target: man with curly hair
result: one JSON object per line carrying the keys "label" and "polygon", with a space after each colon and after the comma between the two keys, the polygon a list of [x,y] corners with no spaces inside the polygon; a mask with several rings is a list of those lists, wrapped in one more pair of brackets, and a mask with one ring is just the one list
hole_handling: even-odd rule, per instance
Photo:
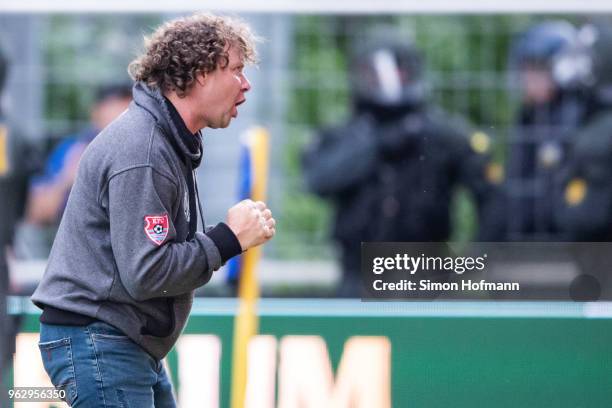
{"label": "man with curly hair", "polygon": [[172,387],[162,362],[184,328],[192,303],[194,290],[208,282],[213,272],[229,259],[247,249],[267,242],[275,234],[275,221],[264,203],[246,200],[229,209],[226,222],[197,232],[197,187],[193,173],[202,160],[201,129],[206,128],[225,128],[236,115],[251,85],[243,73],[245,64],[255,62],[254,37],[247,26],[238,20],[205,14],[200,14],[168,22],[160,27],[146,41],[144,53],[130,64],[129,71],[135,81],[132,102],[127,110],[99,134],[83,154],[77,174],[43,279],[31,299],[42,310],[40,348],[45,369],[56,387],[65,392],[66,403],[74,407],[175,407]]}

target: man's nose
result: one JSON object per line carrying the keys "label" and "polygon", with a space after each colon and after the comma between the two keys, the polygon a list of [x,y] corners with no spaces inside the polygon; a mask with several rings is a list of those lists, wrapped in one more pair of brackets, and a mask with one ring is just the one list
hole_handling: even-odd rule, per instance
{"label": "man's nose", "polygon": [[241,87],[242,92],[246,92],[250,90],[251,89],[251,85],[250,82],[246,76],[246,75],[243,74],[242,76],[242,80]]}

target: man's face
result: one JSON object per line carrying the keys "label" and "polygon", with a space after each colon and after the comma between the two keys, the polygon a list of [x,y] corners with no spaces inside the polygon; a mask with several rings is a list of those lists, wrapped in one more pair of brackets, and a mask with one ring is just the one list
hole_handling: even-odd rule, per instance
{"label": "man's face", "polygon": [[525,103],[531,105],[542,105],[551,101],[555,94],[555,87],[550,72],[546,69],[541,67],[525,66],[521,73],[521,78],[523,93],[523,98]]}
{"label": "man's face", "polygon": [[91,121],[95,128],[99,130],[103,129],[127,109],[131,101],[131,98],[117,96],[108,98],[96,104],[91,111]]}
{"label": "man's face", "polygon": [[238,47],[232,46],[228,49],[229,63],[224,67],[218,67],[213,71],[200,78],[199,83],[195,86],[196,94],[196,99],[206,127],[215,128],[226,128],[230,123],[231,119],[237,117],[238,113],[237,106],[245,102],[245,92],[250,91],[251,85],[243,72],[244,66],[242,56]]}

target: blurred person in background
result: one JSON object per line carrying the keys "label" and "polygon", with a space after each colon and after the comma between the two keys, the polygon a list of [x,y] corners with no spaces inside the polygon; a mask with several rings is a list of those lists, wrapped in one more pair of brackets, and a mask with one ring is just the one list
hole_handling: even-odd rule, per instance
{"label": "blurred person in background", "polygon": [[[11,363],[15,345],[15,338],[19,325],[19,317],[9,317],[6,302],[10,286],[7,257],[13,242],[14,233],[17,221],[22,217],[26,199],[28,179],[32,171],[31,155],[23,134],[17,130],[16,125],[5,118],[0,105],[0,213],[2,217],[0,224],[0,389],[2,385],[2,379],[6,373]],[[9,62],[0,48],[0,97],[2,96],[5,82],[7,76]],[[0,400],[0,405],[4,406],[4,399],[7,394],[3,391]]]}
{"label": "blurred person in background", "polygon": [[588,106],[585,122],[572,136],[569,148],[569,157],[561,174],[561,187],[555,200],[557,223],[570,241],[612,241],[612,61],[612,25],[601,21],[585,25],[579,33],[583,50],[581,58],[585,67],[581,81],[588,94]]}
{"label": "blurred person in background", "polygon": [[[426,102],[426,85],[423,78],[423,57],[413,44],[396,33],[384,31],[352,55],[350,67],[353,107],[353,114],[349,122],[321,131],[313,144],[307,147],[303,159],[306,182],[311,191],[334,202],[335,220],[332,236],[339,246],[342,275],[338,296],[359,297],[360,243],[367,241],[446,241],[451,233],[451,201],[456,187],[465,185],[473,194],[481,218],[485,216],[487,198],[492,196],[497,175],[490,162],[491,140],[484,132],[472,132],[463,121],[448,116]],[[481,223],[480,234],[486,237],[485,225]]]}
{"label": "blurred person in background", "polygon": [[512,77],[517,80],[521,101],[509,145],[505,188],[507,217],[500,217],[503,232],[499,236],[504,240],[548,240],[557,238],[559,231],[554,223],[553,203],[552,197],[561,165],[566,158],[567,146],[573,133],[583,122],[586,111],[586,102],[578,80],[581,68],[581,61],[575,58],[578,48],[577,30],[567,21],[546,21],[534,25],[518,36],[511,48],[509,67]]}
{"label": "blurred person in background", "polygon": [[564,165],[559,177],[560,181],[554,201],[557,225],[564,235],[564,239],[571,242],[600,242],[572,246],[572,252],[580,273],[572,282],[570,294],[574,300],[589,301],[612,298],[612,276],[610,272],[610,242],[612,238],[612,40],[612,25],[608,22],[599,20],[583,26],[579,31],[581,50],[580,59],[584,68],[581,77],[581,83],[587,94],[587,109],[584,124],[577,129],[571,137],[568,152],[568,159]]}
{"label": "blurred person in background", "polygon": [[43,174],[34,178],[30,186],[28,205],[26,213],[26,222],[39,226],[58,225],[65,207],[67,199],[73,184],[79,160],[85,149],[97,134],[127,109],[132,99],[131,85],[127,84],[104,86],[99,88],[96,94],[94,103],[90,112],[90,123],[87,127],[76,134],[69,136],[55,148],[51,152],[47,160]]}

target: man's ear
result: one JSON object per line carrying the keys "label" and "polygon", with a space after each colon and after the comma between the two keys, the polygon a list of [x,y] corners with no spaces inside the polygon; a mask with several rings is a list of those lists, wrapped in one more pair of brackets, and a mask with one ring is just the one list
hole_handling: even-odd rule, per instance
{"label": "man's ear", "polygon": [[204,86],[205,83],[207,78],[207,73],[203,72],[198,72],[195,77],[196,82],[201,86]]}

